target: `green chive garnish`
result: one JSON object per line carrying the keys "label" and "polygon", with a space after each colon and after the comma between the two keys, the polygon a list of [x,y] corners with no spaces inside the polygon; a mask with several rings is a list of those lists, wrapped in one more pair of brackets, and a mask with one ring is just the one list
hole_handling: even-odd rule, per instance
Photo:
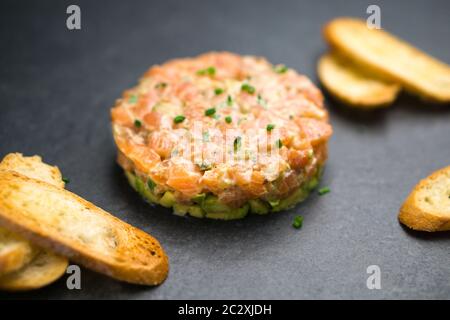
{"label": "green chive garnish", "polygon": [[282,139],[278,139],[276,142],[276,146],[279,148],[281,148],[283,145],[282,141],[280,140]]}
{"label": "green chive garnish", "polygon": [[167,87],[167,83],[163,82],[161,82],[155,85],[156,90],[157,89],[162,89],[166,87]]}
{"label": "green chive garnish", "polygon": [[232,117],[230,116],[226,116],[225,118],[225,122],[229,124],[232,122]]}
{"label": "green chive garnish", "polygon": [[202,133],[202,139],[204,142],[208,142],[209,140],[209,133],[210,132],[206,131]]}
{"label": "green chive garnish", "polygon": [[198,204],[202,204],[205,198],[206,198],[206,194],[205,193],[201,193],[196,195],[192,198],[192,201]]}
{"label": "green chive garnish", "polygon": [[217,70],[213,67],[207,67],[209,68],[199,70],[198,72],[197,70],[197,75],[205,75],[214,76],[216,71]]}
{"label": "green chive garnish", "polygon": [[71,180],[65,177],[63,177],[62,180],[65,184],[68,184],[70,181]]}
{"label": "green chive garnish", "polygon": [[269,130],[269,132],[272,131],[275,127],[275,125],[273,124],[268,124],[266,128],[268,132]]}
{"label": "green chive garnish", "polygon": [[148,184],[149,189],[153,191],[156,185],[156,184],[152,179],[148,178],[147,182],[147,186]]}
{"label": "green chive garnish", "polygon": [[179,123],[183,122],[185,120],[185,116],[181,115],[179,115],[174,118],[174,123],[178,124]]}
{"label": "green chive garnish", "polygon": [[136,119],[134,122],[134,126],[138,128],[140,128],[142,126],[142,122],[140,120]]}
{"label": "green chive garnish", "polygon": [[220,88],[216,88],[214,91],[215,95],[219,95],[223,93],[224,91],[224,89]]}
{"label": "green chive garnish", "polygon": [[138,101],[138,96],[136,95],[131,95],[128,100],[129,103],[134,104]]}
{"label": "green chive garnish", "polygon": [[241,146],[241,137],[239,136],[237,137],[236,137],[233,143],[234,147],[234,150],[237,151]]}
{"label": "green chive garnish", "polygon": [[214,108],[210,108],[206,110],[205,111],[205,115],[207,116],[211,116],[215,114],[216,113],[216,109]]}
{"label": "green chive garnish", "polygon": [[292,226],[297,229],[301,228],[303,223],[303,216],[299,215],[297,216],[295,216],[294,219]]}
{"label": "green chive garnish", "polygon": [[244,84],[241,86],[241,90],[246,92],[250,94],[254,94],[256,90],[255,89],[254,87],[248,84]]}
{"label": "green chive garnish", "polygon": [[321,188],[318,190],[318,194],[321,195],[327,194],[327,193],[331,192],[331,189],[328,187],[324,187],[322,188]]}
{"label": "green chive garnish", "polygon": [[228,106],[232,106],[233,102],[233,100],[231,96],[227,96],[227,104]]}
{"label": "green chive garnish", "polygon": [[267,108],[267,101],[263,98],[262,97],[260,94],[258,94],[257,99],[258,104],[265,108],[266,110]]}
{"label": "green chive garnish", "polygon": [[201,163],[199,167],[201,168],[198,168],[202,171],[206,171],[211,169],[212,168],[211,164],[204,162],[202,163]]}
{"label": "green chive garnish", "polygon": [[282,65],[277,65],[274,67],[274,71],[277,73],[282,74],[288,71],[288,68],[284,65],[280,64]]}

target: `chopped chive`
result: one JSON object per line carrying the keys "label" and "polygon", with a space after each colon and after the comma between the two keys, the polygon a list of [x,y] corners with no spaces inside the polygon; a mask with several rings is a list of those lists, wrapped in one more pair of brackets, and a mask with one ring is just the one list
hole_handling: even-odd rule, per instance
{"label": "chopped chive", "polygon": [[262,97],[260,94],[258,94],[257,99],[258,104],[262,106],[266,109],[267,109],[267,101],[263,98]]}
{"label": "chopped chive", "polygon": [[156,184],[152,179],[148,178],[147,182],[147,186],[148,184],[149,189],[153,191],[156,185]]}
{"label": "chopped chive", "polygon": [[241,90],[246,92],[250,94],[254,94],[256,90],[255,89],[254,87],[248,84],[244,84],[241,86]]}
{"label": "chopped chive", "polygon": [[231,96],[229,94],[227,97],[227,104],[228,106],[232,106],[233,102],[233,100]]}
{"label": "chopped chive", "polygon": [[62,180],[65,184],[68,184],[70,181],[71,180],[66,177],[63,177]]}
{"label": "chopped chive", "polygon": [[206,171],[211,169],[212,167],[212,165],[208,163],[204,162],[200,164],[199,167],[201,171]]}
{"label": "chopped chive", "polygon": [[274,71],[277,73],[282,74],[288,71],[288,69],[285,65],[281,64],[280,65],[276,65],[274,68]]}
{"label": "chopped chive", "polygon": [[240,136],[239,136],[237,137],[236,137],[233,143],[234,149],[235,151],[239,150],[239,149],[241,146],[241,140],[242,140]]}
{"label": "chopped chive", "polygon": [[320,195],[324,195],[332,191],[331,190],[329,187],[322,187],[324,188],[320,188],[318,191],[319,196]]}
{"label": "chopped chive", "polygon": [[219,95],[223,93],[224,91],[224,89],[220,88],[216,88],[214,91],[215,95]]}
{"label": "chopped chive", "polygon": [[138,96],[136,95],[131,95],[128,100],[129,103],[134,104],[138,101]]}
{"label": "chopped chive", "polygon": [[268,124],[266,128],[266,130],[270,132],[271,131],[275,128],[275,124]]}
{"label": "chopped chive", "polygon": [[297,229],[300,229],[302,227],[303,221],[303,216],[299,215],[297,216],[295,216],[294,219],[292,226]]}
{"label": "chopped chive", "polygon": [[281,148],[283,145],[282,141],[280,140],[282,139],[278,139],[275,144],[278,148]]}
{"label": "chopped chive", "polygon": [[207,67],[209,68],[202,69],[198,71],[197,70],[197,75],[207,75],[214,76],[216,71],[217,70],[213,67]]}
{"label": "chopped chive", "polygon": [[134,122],[134,126],[138,128],[140,128],[142,126],[142,122],[140,120],[136,119]]}
{"label": "chopped chive", "polygon": [[181,115],[179,115],[174,118],[174,123],[178,124],[179,123],[183,122],[185,120],[185,116]]}
{"label": "chopped chive", "polygon": [[205,111],[205,115],[207,116],[211,116],[215,114],[216,113],[216,109],[214,108],[210,108],[206,110]]}
{"label": "chopped chive", "polygon": [[226,116],[225,118],[225,122],[229,124],[232,122],[232,117],[230,116]]}
{"label": "chopped chive", "polygon": [[157,89],[162,89],[166,87],[167,87],[167,83],[163,82],[161,82],[155,85],[156,90]]}

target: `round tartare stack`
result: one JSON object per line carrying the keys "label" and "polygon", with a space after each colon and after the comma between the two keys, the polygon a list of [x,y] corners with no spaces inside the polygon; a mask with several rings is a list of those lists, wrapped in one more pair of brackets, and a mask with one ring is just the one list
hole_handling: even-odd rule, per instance
{"label": "round tartare stack", "polygon": [[174,59],[164,64],[151,67],[135,87],[124,92],[111,111],[114,138],[118,149],[118,162],[124,170],[131,185],[149,202],[173,209],[175,214],[226,220],[244,218],[248,213],[261,214],[288,209],[306,198],[308,194],[317,184],[327,157],[327,142],[332,133],[321,93],[308,78],[283,65],[273,65],[263,58],[223,52],[212,52],[193,58]]}

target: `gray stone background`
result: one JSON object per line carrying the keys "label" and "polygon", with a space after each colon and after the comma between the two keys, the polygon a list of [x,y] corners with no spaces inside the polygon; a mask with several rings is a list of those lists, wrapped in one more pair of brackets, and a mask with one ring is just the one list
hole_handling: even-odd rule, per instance
{"label": "gray stone background", "polygon": [[[318,57],[327,50],[321,35],[321,26],[335,16],[365,17],[368,4],[377,4],[381,7],[383,27],[446,62],[450,63],[449,1],[176,1],[2,1],[0,5],[0,156],[13,151],[42,155],[45,161],[57,165],[70,180],[69,189],[158,238],[170,257],[170,275],[165,283],[156,288],[140,287],[117,282],[82,268],[82,290],[67,291],[64,277],[46,289],[20,294],[0,294],[0,298],[70,298],[183,299],[210,298],[214,299],[407,298],[450,298],[450,233],[427,234],[409,231],[397,222],[398,209],[416,182],[433,171],[450,164],[450,106],[432,106],[404,93],[390,109],[366,113],[351,111],[326,96],[334,133],[329,145],[330,156],[322,184],[333,191],[322,198],[315,194],[294,209],[287,212],[260,217],[250,217],[242,221],[224,222],[179,218],[160,208],[151,208],[132,191],[115,162],[115,149],[111,135],[109,109],[124,89],[131,87],[149,66],[171,58],[196,55],[211,50],[228,50],[243,54],[263,55],[275,63],[283,63],[309,76],[318,84],[315,70]],[[82,12],[82,28],[79,32],[66,30],[66,6],[78,3]],[[373,263],[381,267],[381,290],[368,290],[366,268]],[[304,226],[300,231],[290,227],[295,214],[304,215]]]}

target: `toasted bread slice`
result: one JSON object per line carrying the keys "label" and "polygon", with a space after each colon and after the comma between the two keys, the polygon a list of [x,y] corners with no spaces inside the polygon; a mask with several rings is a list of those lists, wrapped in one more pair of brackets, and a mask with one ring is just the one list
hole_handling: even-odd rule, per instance
{"label": "toasted bread slice", "polygon": [[404,203],[400,210],[399,219],[402,223],[415,230],[430,231],[445,231],[450,230],[450,166],[435,172],[426,178],[422,180],[415,187]]}
{"label": "toasted bread slice", "polygon": [[41,157],[36,155],[34,156],[25,157],[20,153],[11,153],[6,155],[0,163],[0,170],[9,170],[17,172],[25,176],[35,179],[43,181],[61,188],[64,188],[65,186],[60,170],[55,166],[51,166],[43,162]]}
{"label": "toasted bread slice", "polygon": [[0,171],[0,225],[20,234],[37,245],[53,251],[89,268],[117,279],[136,284],[155,285],[161,283],[166,277],[168,273],[168,258],[157,240],[144,232],[118,219],[91,203],[68,191],[38,180],[32,179],[12,171]]}
{"label": "toasted bread slice", "polygon": [[36,289],[40,288],[53,282],[60,278],[65,272],[68,266],[68,260],[64,257],[58,256],[51,252],[46,250],[41,250],[35,258],[21,270],[10,273],[0,278],[0,289],[11,291],[22,291]]}
{"label": "toasted bread slice", "polygon": [[29,242],[24,239],[16,234],[11,232],[6,229],[0,227],[0,277],[8,273],[10,273],[20,269],[31,261],[36,253],[37,250],[34,249]]}
{"label": "toasted bread slice", "polygon": [[319,60],[318,65],[318,75],[321,82],[324,86],[332,95],[345,104],[358,108],[369,109],[387,106],[391,104],[395,99],[401,87],[397,84],[380,79],[373,75],[367,72],[342,55],[335,52],[324,54]]}
{"label": "toasted bread slice", "polygon": [[[0,276],[0,289],[19,290],[26,290],[42,287],[55,281],[61,274],[59,271],[63,265],[67,266],[68,262],[66,258],[58,256],[48,251],[42,250],[37,248],[20,236],[3,228],[0,228]],[[59,187],[64,187],[61,174],[58,168],[45,164],[39,156],[25,157],[19,153],[11,153],[4,157],[0,165],[0,170],[8,170],[17,172],[27,176],[47,182]],[[36,269],[43,275],[36,276]]]}
{"label": "toasted bread slice", "polygon": [[430,56],[383,30],[369,29],[365,21],[353,18],[337,18],[328,23],[324,29],[324,35],[328,43],[333,47],[358,63],[387,78],[398,83],[407,90],[429,100],[441,103],[450,103],[450,66]]}

